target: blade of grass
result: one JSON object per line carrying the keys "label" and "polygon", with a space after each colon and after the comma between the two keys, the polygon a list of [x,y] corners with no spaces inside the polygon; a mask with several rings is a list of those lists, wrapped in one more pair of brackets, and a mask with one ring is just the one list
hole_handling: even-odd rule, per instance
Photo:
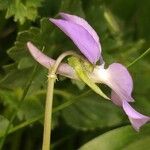
{"label": "blade of grass", "polygon": [[149,53],[150,49],[150,48],[148,49],[144,52],[137,58],[126,67],[130,67],[142,58]]}

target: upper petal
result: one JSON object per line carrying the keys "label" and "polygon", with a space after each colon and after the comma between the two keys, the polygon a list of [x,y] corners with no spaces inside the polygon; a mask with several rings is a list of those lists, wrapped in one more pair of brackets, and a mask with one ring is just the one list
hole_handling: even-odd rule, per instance
{"label": "upper petal", "polygon": [[146,116],[142,114],[141,114],[132,108],[127,101],[122,101],[122,106],[125,112],[128,116],[131,123],[135,130],[139,131],[140,127],[149,121],[150,121],[150,117]]}
{"label": "upper petal", "polygon": [[80,50],[91,63],[96,64],[100,57],[100,50],[99,46],[97,42],[89,32],[82,26],[73,22],[65,20],[59,19],[50,19],[50,21],[60,28],[67,36],[71,38],[71,39]]}
{"label": "upper petal", "polygon": [[100,51],[101,51],[101,47],[99,42],[99,38],[97,34],[93,28],[89,25],[87,21],[80,17],[73,15],[72,15],[65,13],[60,13],[60,15],[63,19],[73,22],[71,23],[75,23],[82,26],[84,28],[90,33],[95,40],[99,46],[100,47]]}
{"label": "upper petal", "polygon": [[[47,56],[43,53],[30,42],[29,43],[28,41],[27,46],[31,54],[37,62],[38,62],[45,67],[49,69],[50,67],[54,65],[55,61],[55,60]],[[72,67],[65,63],[61,63],[58,69],[58,72],[57,73],[68,77],[71,78],[76,78],[75,73],[75,72]]]}

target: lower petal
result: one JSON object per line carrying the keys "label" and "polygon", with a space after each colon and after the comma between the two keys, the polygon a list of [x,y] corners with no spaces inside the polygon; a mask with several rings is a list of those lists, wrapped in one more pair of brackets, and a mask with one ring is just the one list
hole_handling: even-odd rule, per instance
{"label": "lower petal", "polygon": [[111,98],[114,103],[120,106],[122,105],[122,100],[129,101],[127,102],[132,102],[133,100],[132,96],[131,95],[133,87],[133,82],[131,77],[127,69],[122,65],[118,63],[113,63],[107,68],[109,69],[104,69],[104,65],[98,66],[95,67],[93,73],[91,74],[91,78],[96,82],[103,83],[107,85],[112,89]]}
{"label": "lower petal", "polygon": [[124,101],[122,101],[122,106],[125,112],[128,116],[131,123],[133,127],[136,131],[139,131],[140,127],[144,125],[146,123],[150,121],[150,117],[146,116],[142,114],[141,114],[135,110],[130,106],[128,102]]}
{"label": "lower petal", "polygon": [[130,102],[133,102],[134,101],[131,95],[133,87],[133,83],[132,78],[127,69],[122,65],[118,63],[114,63],[110,65],[107,70],[110,77],[108,85],[112,88],[111,96],[111,100],[112,98],[113,102],[118,103],[122,101],[123,100]]}

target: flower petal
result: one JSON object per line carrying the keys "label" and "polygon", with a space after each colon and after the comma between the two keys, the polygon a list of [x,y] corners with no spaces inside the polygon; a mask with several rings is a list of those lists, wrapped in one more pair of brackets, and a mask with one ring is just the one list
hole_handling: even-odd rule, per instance
{"label": "flower petal", "polygon": [[[55,61],[55,60],[47,56],[43,53],[30,42],[29,43],[28,41],[27,46],[31,54],[37,62],[38,62],[45,67],[49,69],[50,67],[54,65]],[[65,63],[61,63],[58,69],[58,72],[57,73],[65,76],[71,78],[77,78],[75,74],[75,72],[72,67]]]}
{"label": "flower petal", "polygon": [[101,50],[101,48],[98,35],[97,34],[93,28],[89,25],[87,21],[80,17],[73,15],[72,15],[65,13],[60,13],[60,16],[64,19],[73,23],[75,23],[82,26],[84,28],[88,31],[95,40],[99,46],[100,48],[100,52]]}
{"label": "flower petal", "polygon": [[110,77],[109,83],[112,89],[111,96],[112,101],[115,103],[120,105],[120,102],[123,100],[130,102],[133,102],[134,101],[132,97],[131,96],[132,91],[133,87],[133,83],[132,78],[127,69],[122,65],[118,63],[114,63],[110,65],[107,70]]}
{"label": "flower petal", "polygon": [[100,49],[98,44],[90,33],[82,26],[73,22],[65,20],[59,19],[50,19],[50,21],[60,28],[75,44],[85,56],[91,63],[96,64],[100,57]]}
{"label": "flower petal", "polygon": [[131,94],[133,88],[133,84],[132,79],[127,69],[122,65],[118,63],[113,63],[107,68],[109,69],[104,69],[104,67],[103,65],[99,66],[96,66],[93,72],[93,74],[91,74],[91,78],[96,82],[103,83],[109,86],[112,90],[111,96],[111,100],[117,105],[122,106],[122,100],[125,100],[130,102],[133,101],[133,97],[132,99]]}
{"label": "flower petal", "polygon": [[141,114],[132,108],[127,101],[122,101],[122,106],[125,112],[128,116],[131,123],[133,127],[136,131],[139,131],[140,127],[149,121],[150,121],[150,117],[146,116],[142,114]]}

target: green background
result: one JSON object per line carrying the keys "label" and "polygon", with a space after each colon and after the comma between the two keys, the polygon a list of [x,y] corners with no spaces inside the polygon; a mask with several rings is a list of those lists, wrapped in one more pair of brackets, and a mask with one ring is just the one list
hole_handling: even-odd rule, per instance
{"label": "green background", "polygon": [[[114,62],[119,62],[126,66],[130,65],[128,68],[134,80],[134,87],[133,96],[136,102],[132,105],[137,110],[143,114],[150,115],[150,98],[149,94],[150,88],[150,54],[148,53],[133,65],[131,63],[149,48],[150,38],[150,0],[56,0],[0,0],[0,141],[4,141],[3,150],[40,150],[42,144],[43,118],[45,99],[47,80],[47,70],[35,62],[28,52],[26,45],[27,41],[32,41],[40,50],[44,49],[44,53],[51,57],[56,59],[61,53],[71,49],[80,52],[71,41],[59,30],[48,21],[48,18],[58,17],[58,12],[65,12],[85,18],[96,31],[99,35],[102,47],[102,53],[107,66]],[[132,129],[127,117],[122,110],[93,92],[86,86],[83,83],[75,82],[63,77],[59,77],[59,81],[55,84],[52,128],[52,149],[57,150],[74,150],[78,149],[83,150],[148,150],[150,146],[150,125],[145,125],[138,133]],[[18,106],[30,80],[32,81],[27,92],[25,99],[22,103],[20,109]],[[4,138],[5,131],[8,124],[10,124],[9,134]],[[109,95],[110,89],[105,86],[101,86],[104,91]],[[14,121],[10,123],[10,119],[15,111],[17,112]],[[32,77],[34,67],[37,67]]]}

